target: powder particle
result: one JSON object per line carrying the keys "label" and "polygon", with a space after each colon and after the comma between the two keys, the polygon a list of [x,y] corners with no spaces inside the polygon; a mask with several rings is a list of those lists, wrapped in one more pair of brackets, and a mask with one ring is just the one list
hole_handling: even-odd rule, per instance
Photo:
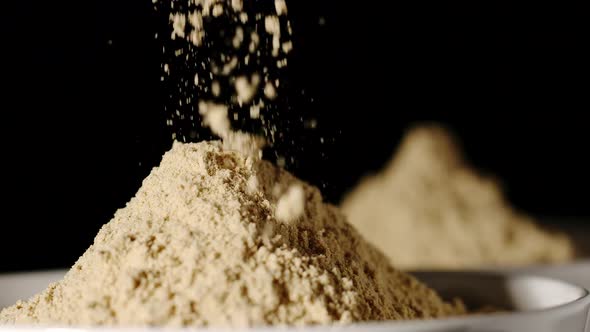
{"label": "powder particle", "polygon": [[249,110],[249,115],[251,119],[259,119],[260,117],[260,111],[263,104],[262,105],[259,103],[260,104],[252,105]]}
{"label": "powder particle", "polygon": [[273,56],[278,56],[280,47],[280,41],[281,31],[279,18],[276,16],[265,16],[265,28],[266,32],[272,35],[272,44],[273,48],[272,53]]}
{"label": "powder particle", "polygon": [[234,48],[238,49],[242,44],[244,40],[244,31],[242,27],[237,27],[232,42]]}
{"label": "powder particle", "polygon": [[233,70],[237,67],[238,63],[238,58],[236,57],[232,57],[230,61],[228,63],[224,64],[223,68],[221,72],[222,75],[227,76],[231,74]]}
{"label": "powder particle", "polygon": [[231,129],[230,123],[228,119],[228,110],[226,106],[209,102],[199,102],[199,112],[202,116],[204,125],[210,128],[213,133],[223,138],[227,137]]}
{"label": "powder particle", "polygon": [[460,268],[496,265],[516,265],[561,262],[571,259],[573,254],[572,245],[565,236],[540,229],[530,218],[513,210],[503,197],[500,188],[493,180],[480,176],[463,161],[459,149],[447,131],[437,126],[427,126],[412,130],[404,140],[394,159],[379,174],[365,178],[344,200],[342,206],[344,212],[363,235],[388,255],[394,266],[406,269],[443,268]]}
{"label": "powder particle", "polygon": [[275,9],[278,16],[287,14],[287,8],[286,1],[284,0],[275,0]]}
{"label": "powder particle", "polygon": [[288,188],[287,192],[281,196],[277,203],[276,214],[277,220],[284,222],[290,222],[295,220],[301,217],[304,212],[305,206],[305,194],[303,188],[299,185],[293,185]]}
{"label": "powder particle", "polygon": [[249,45],[249,49],[250,53],[255,53],[258,48],[259,42],[260,44],[260,39],[259,35],[255,32],[252,32],[250,37],[251,41]]}
{"label": "powder particle", "polygon": [[293,47],[292,42],[290,41],[282,44],[282,50],[286,53],[290,53]]}
{"label": "powder particle", "polygon": [[217,81],[213,81],[211,85],[211,91],[214,97],[219,97],[221,93],[221,87],[219,82]]}
{"label": "powder particle", "polygon": [[240,105],[244,103],[249,103],[252,99],[256,93],[258,87],[260,83],[260,79],[259,75],[255,74],[249,78],[243,76],[237,77],[235,83],[235,88],[237,95],[237,100]]}
{"label": "powder particle", "polygon": [[[194,10],[192,13],[188,14],[189,22],[192,29],[189,35],[189,42],[196,46],[200,46],[202,43],[205,36],[203,26],[203,17],[201,12]],[[174,18],[178,16],[185,16],[181,13],[177,13],[172,16]],[[183,31],[183,37],[184,35],[184,29]]]}
{"label": "powder particle", "polygon": [[223,6],[221,4],[217,4],[213,6],[213,9],[212,14],[214,17],[218,17],[222,15],[223,13]]}
{"label": "powder particle", "polygon": [[[318,189],[300,181],[285,171],[266,162],[224,149],[220,142],[204,142],[195,144],[176,143],[146,179],[134,198],[101,229],[94,242],[61,281],[51,285],[44,291],[25,302],[21,302],[0,312],[0,324],[29,323],[81,325],[248,326],[266,324],[290,324],[343,323],[366,320],[401,319],[440,317],[464,312],[461,305],[445,303],[431,290],[410,276],[392,269],[384,256],[361,238],[336,207],[323,203]],[[280,223],[275,217],[278,203],[271,190],[277,184],[283,188],[300,188],[305,194],[304,213],[291,223]]]}
{"label": "powder particle", "polygon": [[171,39],[175,41],[176,37],[184,38],[185,36],[186,16],[184,15],[178,14],[176,15],[171,15],[170,18],[171,22],[172,20],[173,30],[171,35]]}
{"label": "powder particle", "polygon": [[275,98],[276,98],[277,92],[276,94],[276,89],[272,83],[273,82],[267,82],[265,85],[264,90],[264,94],[267,98],[271,100]]}
{"label": "powder particle", "polygon": [[232,7],[234,11],[238,12],[242,11],[243,7],[243,1],[241,0],[231,0]]}

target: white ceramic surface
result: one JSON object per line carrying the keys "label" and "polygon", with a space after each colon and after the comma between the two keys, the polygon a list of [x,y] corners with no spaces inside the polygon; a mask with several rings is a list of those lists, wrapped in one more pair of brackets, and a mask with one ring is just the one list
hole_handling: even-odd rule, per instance
{"label": "white ceramic surface", "polygon": [[538,275],[560,279],[583,287],[590,290],[590,259],[585,260],[581,260],[571,263],[555,265],[543,265],[513,269],[507,269],[507,270],[515,273],[530,274]]}
{"label": "white ceramic surface", "polygon": [[38,292],[43,290],[47,287],[49,283],[57,281],[61,279],[66,272],[63,270],[55,270],[51,271],[33,272],[28,272],[5,274],[0,274],[0,308],[2,308],[13,304],[20,299],[27,299]]}

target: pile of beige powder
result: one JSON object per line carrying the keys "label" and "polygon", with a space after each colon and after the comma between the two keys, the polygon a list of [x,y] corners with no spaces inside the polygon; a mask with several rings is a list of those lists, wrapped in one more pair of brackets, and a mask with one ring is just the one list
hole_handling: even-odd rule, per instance
{"label": "pile of beige powder", "polygon": [[[270,103],[277,95],[280,81],[269,74],[287,65],[286,55],[292,48],[286,5],[283,0],[274,0],[274,13],[244,11],[245,5],[241,0],[224,1],[185,0],[171,3],[171,39],[182,41],[173,56],[200,67],[209,75],[194,74],[193,80],[180,82],[178,107],[167,121],[168,126],[188,118],[192,127],[197,127],[196,114],[181,112],[183,104],[197,109],[202,123],[223,140],[190,144],[176,143],[146,179],[134,198],[101,229],[94,242],[63,279],[27,301],[18,303],[0,312],[0,324],[167,326],[232,326],[328,324],[375,320],[438,318],[466,313],[462,303],[446,303],[432,290],[409,275],[394,269],[383,254],[362,238],[337,208],[323,202],[319,190],[297,179],[284,170],[260,159],[262,139],[231,129],[230,119],[238,120],[237,108],[247,107],[251,119],[258,119],[272,142],[277,131],[264,120],[272,117]],[[247,53],[229,51],[195,64],[188,55],[210,45],[210,36],[204,24],[217,19],[236,23],[231,46],[237,50],[247,44]],[[251,72],[243,71],[254,62],[267,59]],[[178,68],[164,63],[165,76]],[[259,36],[263,29],[271,38],[265,42]],[[181,132],[177,138],[185,139],[187,133]]]}
{"label": "pile of beige powder", "polygon": [[343,201],[342,208],[352,224],[369,240],[384,252],[396,267],[406,269],[453,268],[465,268],[501,265],[521,265],[537,263],[553,263],[567,261],[573,257],[572,244],[566,236],[541,229],[528,217],[515,211],[504,198],[498,185],[493,180],[479,175],[465,163],[455,142],[449,133],[443,128],[432,125],[415,128],[408,133],[393,160],[378,174],[365,178]]}
{"label": "pile of beige powder", "polygon": [[464,313],[463,305],[443,302],[435,292],[412,277],[392,268],[383,254],[367,243],[345,219],[338,208],[323,202],[319,190],[297,179],[284,170],[269,163],[224,147],[219,141],[191,144],[176,143],[146,179],[134,198],[100,230],[93,244],[75,264],[63,279],[26,302],[21,302],[0,312],[0,324],[23,323],[91,325],[226,326],[246,326],[272,324],[319,324],[377,320],[432,318]]}

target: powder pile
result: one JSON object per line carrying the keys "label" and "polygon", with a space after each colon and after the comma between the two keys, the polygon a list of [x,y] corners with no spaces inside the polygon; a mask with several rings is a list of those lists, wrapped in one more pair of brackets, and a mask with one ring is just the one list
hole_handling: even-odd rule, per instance
{"label": "powder pile", "polygon": [[565,236],[540,229],[530,218],[513,210],[503,196],[498,184],[492,180],[479,175],[464,162],[456,143],[445,129],[435,126],[426,126],[412,129],[402,143],[395,157],[380,173],[366,178],[343,200],[342,207],[343,211],[364,236],[388,255],[393,265],[402,269],[460,268],[496,265],[522,265],[536,263],[552,263],[570,260],[573,255],[572,243]]}
{"label": "powder pile", "polygon": [[[370,320],[429,318],[464,313],[462,305],[443,302],[435,292],[408,275],[393,269],[385,256],[369,244],[348,224],[338,208],[323,202],[319,190],[297,179],[284,170],[258,158],[227,149],[218,141],[187,144],[177,143],[165,154],[159,167],[154,168],[137,193],[99,232],[93,244],[74,265],[64,278],[26,302],[21,302],[0,312],[0,323],[82,324],[184,326],[248,326],[266,324],[289,324],[342,323]],[[286,192],[287,201],[294,201],[297,208],[288,210],[286,221],[276,219]]]}
{"label": "powder pile", "polygon": [[286,18],[287,8],[284,0],[275,0],[270,9],[259,1],[157,0],[170,14],[170,39],[176,42],[171,50],[165,46],[164,53],[173,52],[173,61],[163,64],[164,80],[178,74],[172,97],[175,109],[168,109],[168,126],[186,123],[173,138],[185,140],[196,138],[197,118],[223,141],[190,144],[176,143],[146,179],[134,198],[101,229],[94,242],[61,281],[25,302],[21,302],[0,312],[0,324],[27,323],[83,325],[217,326],[290,325],[341,323],[372,320],[435,318],[465,313],[462,303],[446,303],[433,291],[409,275],[392,268],[383,254],[362,239],[336,207],[323,202],[319,190],[297,179],[284,170],[260,159],[263,139],[231,129],[245,109],[252,119],[262,123],[262,130],[271,142],[281,134],[267,121],[277,114],[278,107],[270,102],[278,97],[280,85],[279,72],[287,63],[286,54],[292,50],[290,24]]}

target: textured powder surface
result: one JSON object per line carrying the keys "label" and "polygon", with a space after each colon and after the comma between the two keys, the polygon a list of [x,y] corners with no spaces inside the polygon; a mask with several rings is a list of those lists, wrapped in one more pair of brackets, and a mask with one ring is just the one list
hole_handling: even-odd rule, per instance
{"label": "textured powder surface", "polygon": [[342,205],[343,211],[364,236],[389,256],[393,265],[402,269],[458,268],[494,265],[518,265],[559,262],[571,259],[573,254],[572,245],[565,236],[540,229],[530,218],[513,210],[505,200],[498,185],[492,180],[479,175],[465,164],[454,141],[444,129],[434,126],[425,126],[413,130],[406,137],[395,157],[379,174],[366,178],[344,200]]}
{"label": "textured powder surface", "polygon": [[[323,202],[319,191],[269,163],[224,148],[220,142],[204,142],[195,144],[176,143],[146,179],[134,198],[101,229],[94,242],[62,280],[26,302],[21,302],[0,312],[0,323],[84,324],[191,326],[246,326],[268,324],[347,323],[352,321],[440,317],[463,313],[462,305],[443,302],[435,292],[408,275],[393,269],[385,256],[362,239],[337,208]],[[277,193],[298,197],[300,189],[305,197],[304,210],[287,223],[279,222],[276,217],[278,200]]]}

